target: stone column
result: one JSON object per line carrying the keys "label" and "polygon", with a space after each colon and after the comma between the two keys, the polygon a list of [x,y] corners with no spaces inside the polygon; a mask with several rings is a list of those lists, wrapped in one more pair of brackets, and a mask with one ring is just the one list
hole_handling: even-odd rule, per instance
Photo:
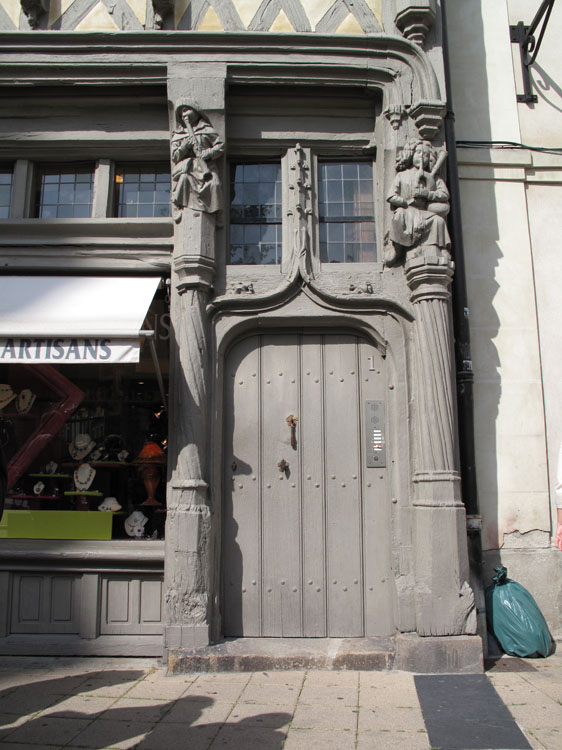
{"label": "stone column", "polygon": [[[209,401],[209,325],[206,308],[215,273],[215,245],[217,213],[185,206],[176,211],[171,294],[172,348],[170,361],[169,428],[169,451],[165,567],[165,649],[191,649],[208,645],[213,603],[213,510],[208,481]],[[176,65],[169,70],[169,99],[174,113],[178,102],[192,102],[224,140],[224,113],[225,69],[223,65],[193,66]],[[222,165],[219,161],[216,172],[221,175]]]}
{"label": "stone column", "polygon": [[422,248],[417,257],[409,258],[405,264],[406,277],[415,311],[415,389],[417,409],[415,471],[413,476],[414,492],[414,557],[416,584],[416,621],[418,634],[425,636],[454,635],[474,633],[476,624],[473,593],[468,583],[469,577],[465,512],[461,497],[457,452],[450,288],[454,268],[447,256],[438,257],[433,248]]}

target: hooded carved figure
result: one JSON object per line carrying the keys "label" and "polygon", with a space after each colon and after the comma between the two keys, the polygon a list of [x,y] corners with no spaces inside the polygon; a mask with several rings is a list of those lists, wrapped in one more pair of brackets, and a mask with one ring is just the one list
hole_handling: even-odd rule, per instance
{"label": "hooded carved figure", "polygon": [[214,162],[224,153],[224,145],[217,132],[197,108],[194,102],[182,101],[176,108],[176,128],[171,140],[172,180],[172,200],[174,208],[174,219],[179,222],[183,208],[210,213],[214,213],[221,208],[221,198],[220,183]]}

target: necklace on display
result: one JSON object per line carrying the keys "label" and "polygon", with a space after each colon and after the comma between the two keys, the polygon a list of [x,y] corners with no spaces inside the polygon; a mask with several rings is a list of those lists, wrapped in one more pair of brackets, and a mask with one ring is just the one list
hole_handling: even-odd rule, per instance
{"label": "necklace on display", "polygon": [[87,463],[83,463],[74,472],[74,482],[77,490],[87,490],[91,485],[97,471]]}

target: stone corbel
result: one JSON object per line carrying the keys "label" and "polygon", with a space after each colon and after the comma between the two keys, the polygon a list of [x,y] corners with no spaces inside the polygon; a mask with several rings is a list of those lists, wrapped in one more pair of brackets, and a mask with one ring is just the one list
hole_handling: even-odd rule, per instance
{"label": "stone corbel", "polygon": [[436,138],[441,128],[446,111],[446,106],[444,101],[416,101],[409,110],[410,115],[413,119],[420,135],[423,139],[431,141]]}
{"label": "stone corbel", "polygon": [[165,17],[173,13],[174,11],[174,0],[152,0],[152,3],[154,15],[154,29],[162,29]]}
{"label": "stone corbel", "polygon": [[41,16],[49,11],[50,0],[20,0],[21,7],[23,12],[26,16],[29,24],[32,29],[39,28]]}
{"label": "stone corbel", "polygon": [[404,36],[404,37],[420,46],[423,46],[427,34],[436,19],[435,0],[396,0],[396,10],[395,23]]}
{"label": "stone corbel", "polygon": [[399,129],[403,119],[404,119],[408,116],[408,112],[406,107],[401,104],[396,105],[391,105],[387,107],[383,113],[395,131]]}

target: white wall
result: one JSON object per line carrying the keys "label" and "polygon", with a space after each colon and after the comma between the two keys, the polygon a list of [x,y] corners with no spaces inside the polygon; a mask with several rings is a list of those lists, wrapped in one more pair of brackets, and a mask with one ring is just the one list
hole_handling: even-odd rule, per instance
{"label": "white wall", "polygon": [[[562,155],[548,155],[529,150],[458,149],[475,386],[475,414],[477,477],[483,522],[483,544],[486,549],[550,546],[551,516],[547,454],[550,458],[550,472],[562,433],[562,401],[560,370],[562,362],[562,304],[558,290],[562,269]],[[540,101],[534,106],[516,103],[516,93],[522,92],[519,49],[510,43],[509,24],[520,20],[530,23],[541,1],[520,0],[447,0],[447,17],[457,140],[513,141],[532,146],[562,146],[562,53],[557,31],[562,27],[562,4],[556,4],[539,54],[537,67],[532,74]]]}

